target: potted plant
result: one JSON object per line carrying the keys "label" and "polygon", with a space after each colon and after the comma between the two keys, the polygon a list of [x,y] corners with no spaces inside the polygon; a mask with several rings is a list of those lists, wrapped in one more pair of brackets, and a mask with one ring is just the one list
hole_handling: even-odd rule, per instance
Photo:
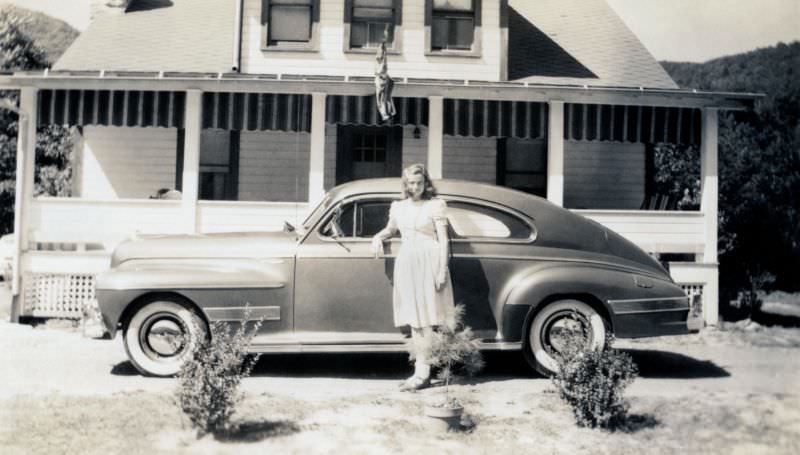
{"label": "potted plant", "polygon": [[442,382],[444,387],[443,394],[425,407],[425,414],[435,420],[443,430],[458,428],[464,408],[459,399],[451,394],[450,384],[462,375],[472,375],[476,373],[485,365],[478,346],[478,341],[475,337],[470,327],[463,325],[464,306],[458,305],[455,309],[453,318],[450,323],[435,330],[427,347],[427,358],[432,368],[439,370],[437,376]]}

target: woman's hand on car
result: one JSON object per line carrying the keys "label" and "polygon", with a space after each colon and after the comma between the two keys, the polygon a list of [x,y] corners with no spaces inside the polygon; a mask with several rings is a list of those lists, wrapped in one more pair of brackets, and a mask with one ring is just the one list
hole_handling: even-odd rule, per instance
{"label": "woman's hand on car", "polygon": [[371,244],[373,254],[375,259],[377,259],[382,256],[383,252],[383,243],[384,239],[380,234],[376,234],[372,239],[372,246]]}

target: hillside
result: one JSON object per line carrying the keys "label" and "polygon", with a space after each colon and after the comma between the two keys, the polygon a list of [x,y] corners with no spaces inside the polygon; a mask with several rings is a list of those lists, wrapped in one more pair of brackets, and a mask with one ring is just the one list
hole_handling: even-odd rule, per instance
{"label": "hillside", "polygon": [[701,89],[719,91],[752,92],[764,93],[766,97],[758,109],[763,112],[777,108],[790,117],[783,119],[790,124],[797,124],[800,107],[800,42],[796,41],[789,44],[780,43],[775,46],[757,49],[752,51],[716,59],[703,63],[661,62],[672,78],[683,88]]}
{"label": "hillside", "polygon": [[63,53],[79,34],[78,31],[65,22],[51,17],[43,13],[33,11],[10,4],[0,3],[0,14],[4,13],[19,18],[21,31],[27,35],[44,51],[48,64],[53,64]]}

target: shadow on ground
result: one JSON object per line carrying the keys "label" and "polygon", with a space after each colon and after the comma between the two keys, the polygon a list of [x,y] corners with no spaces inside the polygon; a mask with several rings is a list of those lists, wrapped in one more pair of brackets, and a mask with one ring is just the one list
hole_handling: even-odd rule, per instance
{"label": "shadow on ground", "polygon": [[[356,379],[401,379],[407,377],[413,370],[406,353],[307,353],[305,354],[274,354],[262,355],[252,372],[252,377],[306,377]],[[710,361],[699,360],[682,354],[656,350],[625,349],[633,358],[639,369],[640,377],[647,378],[662,378],[685,379],[729,377],[728,372]],[[487,365],[476,377],[464,381],[470,383],[478,383],[496,380],[530,378],[544,378],[529,368],[520,352],[487,352],[483,354]],[[134,376],[140,374],[129,361],[123,361],[113,366],[110,373],[116,376]]]}
{"label": "shadow on ground", "polygon": [[296,423],[289,421],[282,420],[280,421],[247,421],[239,423],[235,428],[227,431],[215,433],[214,438],[219,441],[226,442],[258,442],[272,437],[289,435],[300,431],[300,427]]}
{"label": "shadow on ground", "polygon": [[695,379],[702,378],[712,378],[729,377],[730,373],[710,361],[700,360],[681,354],[656,350],[625,349],[624,351],[631,355],[639,370],[639,376],[645,378]]}

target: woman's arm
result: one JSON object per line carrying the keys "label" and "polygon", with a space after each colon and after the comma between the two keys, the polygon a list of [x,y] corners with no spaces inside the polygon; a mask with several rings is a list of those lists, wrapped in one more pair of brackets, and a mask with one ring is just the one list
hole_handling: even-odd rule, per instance
{"label": "woman's arm", "polygon": [[396,234],[398,230],[395,218],[395,212],[396,202],[393,202],[390,209],[389,218],[386,227],[373,236],[372,241],[372,251],[376,259],[383,253],[383,242]]}
{"label": "woman's arm", "polygon": [[446,203],[442,200],[434,215],[434,221],[437,239],[439,243],[439,250],[440,258],[439,262],[440,266],[436,276],[435,286],[437,290],[441,290],[445,285],[447,280],[449,256],[449,241],[447,225],[446,208]]}

